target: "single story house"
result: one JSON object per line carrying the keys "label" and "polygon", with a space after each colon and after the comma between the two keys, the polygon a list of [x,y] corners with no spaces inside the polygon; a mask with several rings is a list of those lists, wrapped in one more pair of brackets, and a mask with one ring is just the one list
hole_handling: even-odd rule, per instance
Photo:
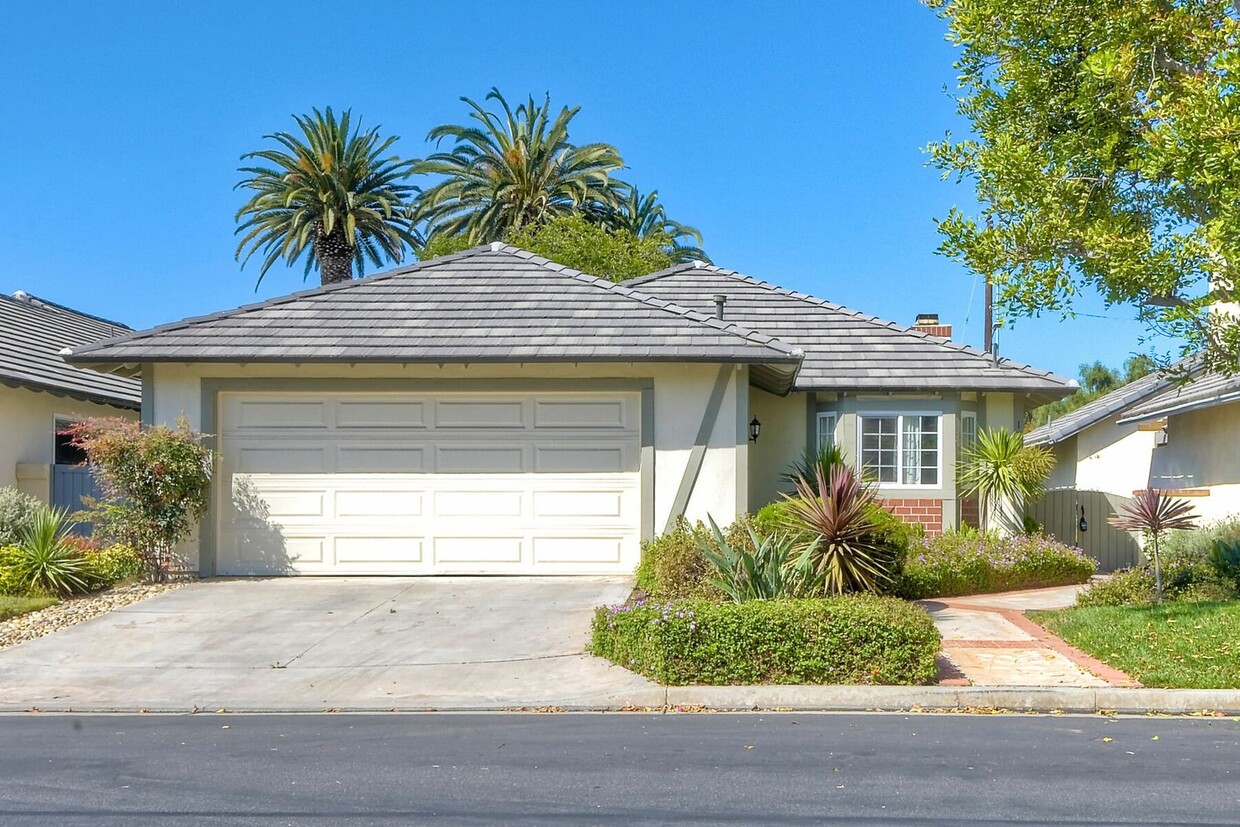
{"label": "single story house", "polygon": [[128,328],[19,291],[10,296],[0,294],[0,431],[0,486],[15,487],[42,500],[73,509],[80,507],[80,495],[92,489],[88,471],[80,467],[81,455],[59,432],[66,426],[87,417],[118,417],[137,419],[140,400],[140,382],[134,378],[100,373],[66,363],[59,354],[64,348],[93,343],[129,332]]}
{"label": "single story house", "polygon": [[142,380],[143,417],[149,422],[170,422],[182,415],[213,439],[218,461],[213,510],[184,554],[199,574],[630,573],[640,558],[640,541],[667,530],[680,515],[725,523],[772,500],[785,485],[779,476],[808,449],[835,440],[876,474],[881,495],[897,511],[941,531],[960,519],[954,471],[958,445],[982,427],[1018,425],[1026,408],[1069,394],[1075,382],[719,268],[689,264],[620,285],[581,273],[509,246],[494,244],[364,278],[68,349],[68,363]]}

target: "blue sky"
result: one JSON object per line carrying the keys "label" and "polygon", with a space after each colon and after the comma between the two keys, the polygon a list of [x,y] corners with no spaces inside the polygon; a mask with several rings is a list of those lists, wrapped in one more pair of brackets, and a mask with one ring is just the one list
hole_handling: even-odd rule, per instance
{"label": "blue sky", "polygon": [[[7,161],[0,224],[6,255],[0,265],[0,291],[21,289],[141,328],[302,288],[302,269],[272,269],[255,294],[256,266],[241,270],[233,257],[238,156],[264,145],[263,134],[292,127],[291,114],[331,104],[399,136],[402,155],[421,156],[430,127],[466,117],[460,95],[481,97],[495,84],[511,99],[550,91],[554,103],[581,104],[573,139],[615,143],[629,166],[625,176],[644,190],[657,188],[674,219],[700,227],[715,262],[906,324],[920,312],[938,312],[969,344],[981,341],[982,291],[972,274],[938,255],[933,218],[972,201],[969,188],[946,183],[926,165],[922,147],[954,126],[952,52],[940,20],[914,0],[856,4],[626,3],[345,3],[289,2],[9,4],[0,38],[0,66],[6,109],[0,152]],[[1086,358],[1117,364],[1144,346],[1132,310],[1089,300],[1078,309],[1101,317],[1020,319],[1000,336],[1003,354],[1072,376]]]}

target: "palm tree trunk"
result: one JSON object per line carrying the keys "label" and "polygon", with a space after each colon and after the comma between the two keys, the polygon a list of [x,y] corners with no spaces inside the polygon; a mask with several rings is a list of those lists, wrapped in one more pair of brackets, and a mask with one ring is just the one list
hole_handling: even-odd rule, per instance
{"label": "palm tree trunk", "polygon": [[349,281],[353,276],[353,262],[355,251],[353,245],[349,243],[342,226],[337,225],[329,235],[324,235],[321,231],[317,234],[314,247],[314,253],[319,263],[321,283],[325,285]]}

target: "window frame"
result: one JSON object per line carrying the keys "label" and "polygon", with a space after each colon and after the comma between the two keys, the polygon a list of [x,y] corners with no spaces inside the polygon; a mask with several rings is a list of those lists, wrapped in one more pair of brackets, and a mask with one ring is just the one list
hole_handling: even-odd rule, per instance
{"label": "window frame", "polygon": [[[818,452],[823,451],[823,436],[829,434],[831,445],[838,445],[837,433],[839,422],[839,417],[837,411],[817,411],[816,418],[815,444]],[[830,429],[824,428],[824,423],[830,421]]]}
{"label": "window frame", "polygon": [[76,425],[83,421],[82,417],[63,414],[53,414],[51,441],[52,445],[51,456],[51,466],[78,467],[87,462],[84,452],[82,452],[83,458],[81,462],[71,464],[58,462],[58,443],[60,439],[59,435],[63,425],[68,426]]}
{"label": "window frame", "polygon": [[971,439],[972,445],[976,445],[978,433],[978,415],[976,411],[963,410],[959,413],[960,421],[958,439],[959,441],[957,453],[961,454],[970,447],[965,426],[966,421],[972,421],[972,434]]}
{"label": "window frame", "polygon": [[[896,418],[896,482],[873,482],[878,488],[886,490],[896,489],[915,490],[938,490],[943,488],[944,448],[943,419],[943,410],[923,409],[900,409],[896,410],[867,410],[857,412],[856,436],[857,462],[858,471],[864,473],[865,469],[862,449],[865,419]],[[921,483],[905,483],[898,481],[903,478],[905,449],[904,444],[904,417],[934,417],[936,421],[936,432],[937,440],[935,473],[936,482],[931,484]]]}

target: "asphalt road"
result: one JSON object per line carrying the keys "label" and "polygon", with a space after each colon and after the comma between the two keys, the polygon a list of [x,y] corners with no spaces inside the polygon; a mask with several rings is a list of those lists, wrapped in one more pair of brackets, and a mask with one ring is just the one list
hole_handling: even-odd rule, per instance
{"label": "asphalt road", "polygon": [[0,825],[268,825],[519,824],[523,825],[646,824],[737,825],[1240,824],[1240,722],[1234,719],[1112,719],[1096,716],[833,715],[755,714],[614,714],[199,716],[0,716]]}

